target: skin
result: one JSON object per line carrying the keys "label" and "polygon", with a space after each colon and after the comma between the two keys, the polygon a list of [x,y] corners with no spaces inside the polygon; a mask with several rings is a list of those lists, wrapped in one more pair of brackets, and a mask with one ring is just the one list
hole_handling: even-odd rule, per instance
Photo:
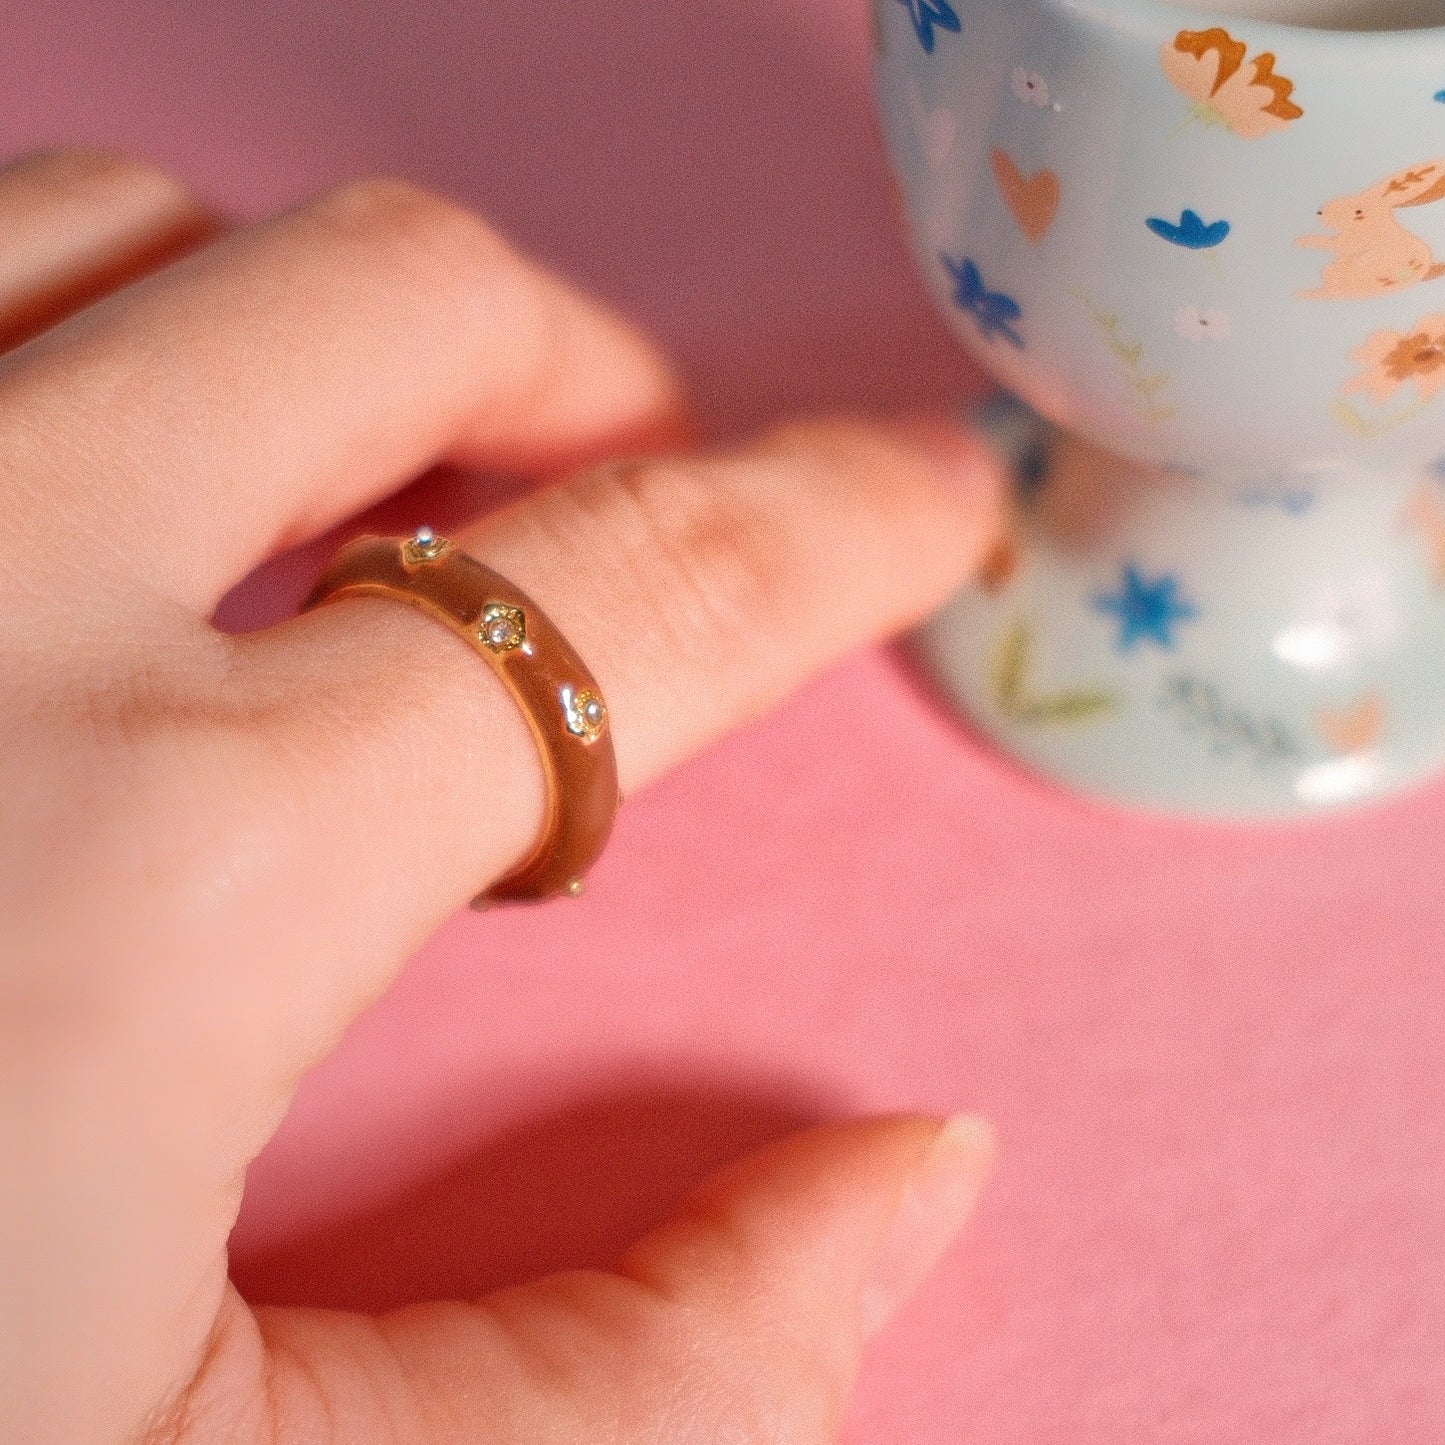
{"label": "skin", "polygon": [[919,617],[956,587],[996,543],[1002,512],[997,477],[977,444],[939,424],[799,423],[728,452],[696,450],[678,382],[654,346],[627,323],[515,253],[478,218],[404,183],[358,182],[258,227],[224,234],[177,184],[142,164],[103,155],[43,155],[0,171],[0,330],[13,347],[0,361],[0,1235],[0,1439],[42,1442],[346,1442],[824,1442],[835,1435],[862,1353],[961,1227],[990,1163],[986,1126],[913,1116],[839,1123],[789,1140],[726,1170],[610,1271],[573,1273],[477,1300],[421,1305],[382,1317],[248,1307],[227,1281],[226,1247],[247,1166],[278,1127],[296,1087],[439,922],[528,852],[543,820],[543,780],[525,724],[490,671],[433,622],[383,599],[340,603],[247,637],[223,637],[208,620],[222,595],[269,554],[330,529],[438,462],[517,469],[546,485],[456,539],[533,594],[588,660],[608,699],[626,794],[774,703],[820,666]]}

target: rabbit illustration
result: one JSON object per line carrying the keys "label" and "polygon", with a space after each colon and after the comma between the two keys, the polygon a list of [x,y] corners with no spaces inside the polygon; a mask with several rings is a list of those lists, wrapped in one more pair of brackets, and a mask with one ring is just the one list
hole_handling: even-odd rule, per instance
{"label": "rabbit illustration", "polygon": [[1364,299],[1390,294],[1422,282],[1445,277],[1445,265],[1436,263],[1430,245],[1405,227],[1396,217],[1397,210],[1445,201],[1445,159],[1403,171],[1367,191],[1328,202],[1318,215],[1339,233],[1333,236],[1307,235],[1299,238],[1296,245],[1335,252],[1336,259],[1325,267],[1320,289],[1301,294],[1307,299]]}

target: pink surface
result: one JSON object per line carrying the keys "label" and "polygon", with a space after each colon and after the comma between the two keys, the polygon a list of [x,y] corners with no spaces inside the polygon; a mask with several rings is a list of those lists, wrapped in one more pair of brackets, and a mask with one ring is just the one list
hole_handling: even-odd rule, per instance
{"label": "pink surface", "polygon": [[[844,666],[775,717],[631,803],[586,904],[452,923],[305,1088],[282,1134],[255,1168],[236,1245],[241,1282],[264,1299],[377,1304],[475,1288],[559,1264],[606,1257],[711,1165],[802,1121],[853,1109],[976,1106],[1001,1125],[1004,1165],[969,1239],[870,1362],[849,1430],[853,1442],[1437,1442],[1445,1437],[1445,1088],[1442,1071],[1445,789],[1328,828],[1253,834],[1165,828],[1094,812],[1020,781],[974,748],[921,698],[891,654]],[[515,237],[653,323],[685,355],[713,424],[729,430],[797,406],[937,402],[977,385],[921,302],[893,233],[868,114],[862,0],[659,0],[203,4],[51,0],[6,14],[4,141],[103,140],[155,154],[236,210],[255,213],[357,170],[393,169],[441,186],[492,212]],[[297,579],[271,578],[273,607]]]}

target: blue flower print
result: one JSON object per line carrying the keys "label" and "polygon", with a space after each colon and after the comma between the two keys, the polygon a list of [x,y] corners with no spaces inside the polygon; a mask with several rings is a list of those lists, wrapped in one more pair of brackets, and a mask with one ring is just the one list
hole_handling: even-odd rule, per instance
{"label": "blue flower print", "polygon": [[1199,614],[1195,606],[1181,597],[1178,579],[1167,574],[1149,582],[1135,566],[1129,564],[1124,567],[1121,588],[1115,593],[1097,595],[1094,600],[1095,611],[1116,617],[1122,626],[1117,646],[1121,652],[1132,652],[1142,641],[1150,641],[1167,651],[1175,647],[1174,627],[1178,622],[1196,620]]}
{"label": "blue flower print", "polygon": [[1019,349],[1025,348],[1025,341],[1012,325],[1022,317],[1022,309],[1017,301],[1005,294],[990,292],[985,285],[979,267],[970,259],[955,260],[943,254],[940,258],[954,284],[954,303],[974,320],[987,340],[1002,336]]}
{"label": "blue flower print", "polygon": [[935,27],[953,33],[961,32],[961,21],[949,0],[898,0],[908,11],[922,47],[929,54],[934,53],[936,41]]}
{"label": "blue flower print", "polygon": [[1208,225],[1194,210],[1185,209],[1178,224],[1159,218],[1149,218],[1146,224],[1153,233],[1172,244],[1191,250],[1209,250],[1221,245],[1232,232],[1231,223],[1224,219]]}

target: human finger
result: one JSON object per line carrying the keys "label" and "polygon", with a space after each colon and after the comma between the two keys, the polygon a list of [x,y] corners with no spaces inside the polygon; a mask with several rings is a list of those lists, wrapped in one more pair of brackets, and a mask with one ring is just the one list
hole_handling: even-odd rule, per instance
{"label": "human finger", "polygon": [[52,150],[27,154],[0,169],[0,214],[6,219],[0,243],[0,351],[10,350],[104,296],[172,262],[219,233],[220,221],[178,182],[155,167],[120,154],[85,150]]}
{"label": "human finger", "polygon": [[[262,634],[182,643],[161,633],[124,682],[85,694],[68,728],[113,742],[99,765],[31,798],[32,838],[5,881],[44,940],[25,981],[52,1048],[90,1082],[83,1111],[57,1106],[34,1117],[55,1196],[77,1202],[64,1235],[34,1223],[23,1255],[38,1321],[27,1337],[31,1380],[68,1378],[123,1302],[138,1326],[92,1384],[98,1410],[186,1355],[168,1322],[216,1307],[244,1169],[277,1126],[300,1077],[330,1049],[444,915],[510,867],[532,845],[543,820],[542,774],[526,724],[492,671],[438,623],[388,599],[341,600]],[[458,540],[532,594],[592,667],[609,702],[624,788],[633,791],[690,751],[747,720],[845,651],[907,624],[945,598],[991,549],[1003,510],[996,467],[977,443],[951,430],[812,423],[712,456],[667,457],[586,473],[489,520]],[[62,710],[46,728],[64,739]]]}
{"label": "human finger", "polygon": [[712,1445],[718,1441],[787,1441],[794,1445],[829,1445],[839,1429],[865,1345],[897,1314],[960,1233],[992,1168],[994,1141],[989,1125],[967,1116],[948,1121],[909,1116],[832,1125],[790,1138],[723,1171],[610,1271],[576,1271],[473,1301],[421,1305],[381,1317],[282,1309],[251,1313],[232,1292],[198,1371],[166,1405],[153,1436],[185,1445],[214,1438],[381,1445],[402,1435],[414,1445],[484,1439],[502,1445],[572,1445],[583,1439],[630,1445]]}
{"label": "human finger", "polygon": [[[216,1307],[244,1169],[276,1128],[300,1077],[329,1050],[445,915],[507,869],[532,845],[543,820],[542,774],[527,726],[492,670],[438,623],[388,599],[342,600],[255,636],[182,640],[157,629],[126,677],[46,713],[45,737],[107,740],[94,765],[14,778],[9,797],[25,844],[4,876],[21,929],[33,1066],[44,1073],[65,1059],[75,1078],[30,1122],[51,1196],[71,1201],[66,1232],[39,1217],[17,1233],[33,1315],[25,1376],[61,1395],[79,1360],[104,1355],[110,1373],[90,1379],[93,1409],[103,1412],[188,1355],[173,1322]],[[608,700],[624,789],[631,792],[717,735],[750,719],[841,653],[907,624],[944,599],[991,549],[1003,510],[997,469],[978,443],[950,429],[812,423],[712,456],[665,457],[584,474],[487,521],[458,540],[531,593],[591,665]],[[120,1353],[107,1327],[122,1304],[136,1324]]]}
{"label": "human finger", "polygon": [[352,184],[271,222],[231,236],[77,317],[28,350],[21,364],[0,368],[0,451],[11,463],[0,499],[0,538],[29,536],[39,514],[66,526],[79,542],[73,566],[119,568],[138,596],[208,614],[223,593],[269,552],[331,526],[441,460],[543,472],[678,441],[688,433],[679,385],[655,347],[633,327],[517,254],[476,216],[408,184],[374,181]]}
{"label": "human finger", "polygon": [[[756,443],[706,456],[662,457],[589,472],[482,522],[459,543],[529,593],[585,658],[606,697],[624,794],[632,792],[710,742],[761,714],[814,673],[851,650],[903,628],[938,604],[971,573],[996,539],[1005,508],[996,468],[980,444],[950,426],[875,427],[852,421],[792,425]],[[527,724],[492,672],[436,623],[384,598],[337,601],[278,628],[235,641],[227,677],[264,723],[245,737],[243,764],[229,762],[216,773],[246,779],[248,816],[273,816],[272,850],[243,904],[253,919],[306,898],[305,969],[280,956],[260,974],[248,964],[247,988],[275,987],[275,1005],[294,1023],[312,1017],[326,1038],[380,989],[399,959],[448,913],[516,863],[534,844],[544,817],[543,777]]]}

